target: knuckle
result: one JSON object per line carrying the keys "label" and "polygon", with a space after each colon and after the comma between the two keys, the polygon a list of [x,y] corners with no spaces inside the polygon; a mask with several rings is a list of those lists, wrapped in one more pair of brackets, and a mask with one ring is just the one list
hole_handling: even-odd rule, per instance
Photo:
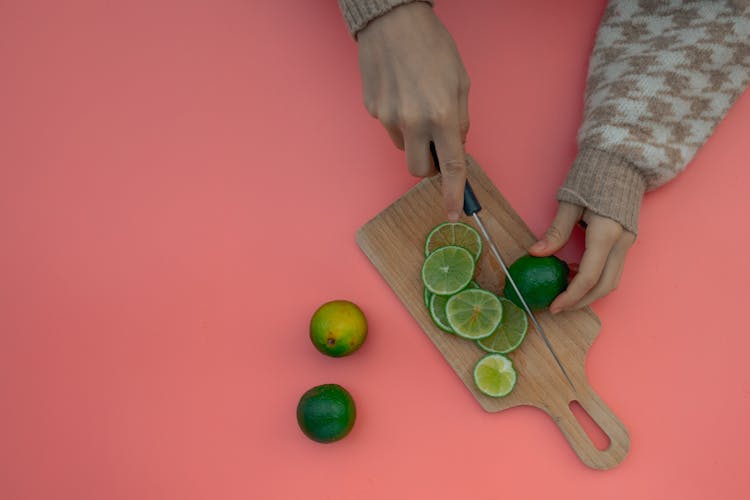
{"label": "knuckle", "polygon": [[557,241],[561,240],[563,238],[563,234],[561,230],[556,226],[558,225],[553,224],[547,229],[546,234],[545,234],[548,239],[551,239]]}
{"label": "knuckle", "polygon": [[405,111],[401,119],[401,121],[405,129],[410,130],[418,130],[424,128],[425,122],[427,121],[422,114],[416,111]]}
{"label": "knuckle", "polygon": [[452,114],[451,110],[445,106],[438,106],[431,110],[429,114],[429,122],[434,125],[441,126],[447,125],[450,121]]}
{"label": "knuckle", "polygon": [[466,164],[464,160],[448,160],[441,163],[441,169],[444,174],[450,175],[454,175],[463,174],[466,169]]}

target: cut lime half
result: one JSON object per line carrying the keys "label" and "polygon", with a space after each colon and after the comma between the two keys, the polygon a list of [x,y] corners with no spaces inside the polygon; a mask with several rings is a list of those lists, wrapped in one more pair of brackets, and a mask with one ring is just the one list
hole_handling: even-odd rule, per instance
{"label": "cut lime half", "polygon": [[515,386],[517,378],[515,370],[510,359],[501,354],[490,354],[479,360],[474,369],[474,380],[477,387],[482,393],[492,397],[500,397],[508,395]]}
{"label": "cut lime half", "polygon": [[511,301],[500,296],[500,300],[503,306],[503,314],[501,323],[495,331],[488,337],[476,341],[480,347],[488,352],[505,354],[514,350],[521,344],[525,337],[528,329],[528,320],[525,312]]}
{"label": "cut lime half", "polygon": [[446,304],[446,315],[448,323],[456,334],[466,339],[479,339],[491,335],[497,328],[501,321],[503,312],[502,304],[496,295],[483,289],[467,289],[451,297]]}
{"label": "cut lime half", "polygon": [[459,222],[455,223],[445,222],[435,227],[428,235],[425,242],[425,256],[429,255],[437,249],[448,245],[463,247],[472,253],[475,261],[478,261],[482,251],[482,240],[480,234],[472,227],[464,223]]}
{"label": "cut lime half", "polygon": [[455,246],[445,246],[436,250],[426,258],[422,268],[422,280],[424,285],[431,293],[439,295],[452,295],[466,288],[472,280],[475,268],[473,257],[469,251],[461,247]]}

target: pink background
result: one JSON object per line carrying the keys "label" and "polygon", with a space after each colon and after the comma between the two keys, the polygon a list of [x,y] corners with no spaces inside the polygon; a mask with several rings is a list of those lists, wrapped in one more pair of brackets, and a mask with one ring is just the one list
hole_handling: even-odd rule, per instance
{"label": "pink background", "polygon": [[[548,416],[529,407],[485,414],[355,244],[354,231],[417,182],[406,171],[403,158],[361,104],[355,45],[347,36],[334,1],[147,1],[3,1],[0,6],[0,489],[1,499],[353,499],[414,498],[741,499],[749,495],[750,389],[748,311],[748,214],[750,95],[743,96],[683,176],[645,199],[639,240],[630,253],[621,288],[594,306],[604,326],[586,364],[590,382],[630,430],[631,452],[618,469],[599,473],[583,466]],[[543,232],[555,209],[554,193],[574,155],[587,60],[604,2],[538,2],[438,2],[437,10],[455,36],[473,81],[468,148],[535,232]],[[331,381],[351,390],[360,414],[349,438],[328,446],[308,441],[297,428],[294,407],[307,388]],[[370,338],[355,356],[334,360],[320,355],[307,339],[308,318],[319,304],[337,297],[358,301],[370,319]],[[579,236],[561,255],[577,261],[582,247]]]}

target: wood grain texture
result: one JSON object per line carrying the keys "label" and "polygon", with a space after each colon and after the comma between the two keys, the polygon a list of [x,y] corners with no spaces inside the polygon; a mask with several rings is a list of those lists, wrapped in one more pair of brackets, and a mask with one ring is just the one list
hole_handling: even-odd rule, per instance
{"label": "wood grain texture", "polygon": [[[612,468],[621,462],[629,449],[629,436],[624,426],[589,385],[584,370],[586,353],[600,330],[600,321],[590,309],[559,314],[554,317],[544,310],[535,314],[575,385],[575,391],[569,386],[542,339],[531,324],[526,338],[520,347],[509,355],[518,373],[518,381],[513,393],[503,398],[493,398],[484,395],[475,388],[472,375],[475,364],[486,353],[473,342],[445,333],[434,325],[424,304],[420,272],[424,257],[424,239],[431,228],[444,221],[439,176],[424,180],[362,227],[357,234],[358,244],[486,412],[494,412],[520,405],[530,405],[542,409],[551,416],[581,460],[590,467],[600,469]],[[476,195],[483,207],[480,217],[508,265],[523,254],[536,238],[473,159],[469,158],[469,178]],[[499,293],[504,285],[504,274],[485,246],[477,271],[477,280],[483,288]],[[602,451],[595,447],[569,408],[572,401],[577,401],[609,437],[609,447]],[[474,225],[473,221],[466,216],[464,222]]]}

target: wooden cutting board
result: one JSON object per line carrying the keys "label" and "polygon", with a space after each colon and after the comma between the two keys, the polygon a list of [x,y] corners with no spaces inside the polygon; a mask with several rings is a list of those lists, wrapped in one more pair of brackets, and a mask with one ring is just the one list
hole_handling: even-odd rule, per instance
{"label": "wooden cutting board", "polygon": [[[587,466],[597,469],[612,468],[621,462],[629,450],[629,437],[625,427],[589,385],[584,369],[586,353],[600,330],[600,321],[590,309],[561,313],[555,316],[543,311],[535,314],[575,385],[575,392],[568,384],[540,336],[530,323],[526,338],[520,347],[509,355],[518,373],[517,385],[511,394],[503,398],[487,397],[477,390],[473,381],[473,370],[476,363],[486,353],[473,342],[444,332],[434,325],[424,304],[420,272],[424,257],[424,240],[430,229],[444,221],[440,180],[439,175],[422,181],[360,229],[357,234],[358,244],[483,408],[490,413],[521,405],[530,405],[544,410],[556,423],[575,452]],[[468,176],[476,195],[483,207],[479,215],[508,265],[523,254],[536,239],[529,229],[473,159],[469,158]],[[485,248],[478,264],[477,281],[484,288],[499,294],[504,284],[504,275],[499,265]],[[572,402],[578,402],[609,438],[609,446],[601,451],[594,445],[571,410]],[[473,219],[465,217],[463,221],[473,225]]]}

